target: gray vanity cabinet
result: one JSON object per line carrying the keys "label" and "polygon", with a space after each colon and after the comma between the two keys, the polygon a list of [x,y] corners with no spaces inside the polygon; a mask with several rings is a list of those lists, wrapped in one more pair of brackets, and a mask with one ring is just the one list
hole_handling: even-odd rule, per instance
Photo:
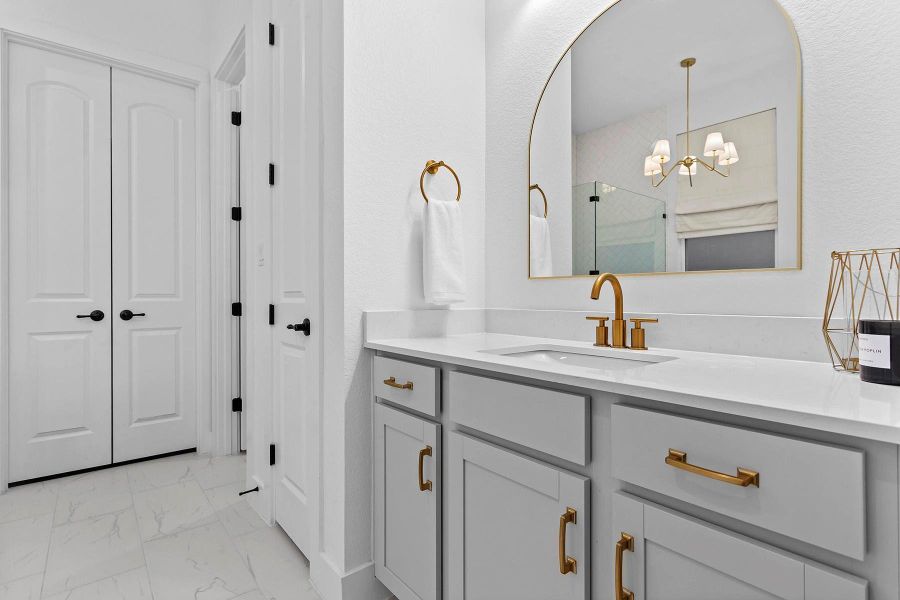
{"label": "gray vanity cabinet", "polygon": [[437,600],[440,596],[440,570],[441,464],[440,425],[410,415],[382,404],[374,404],[374,444],[375,574],[399,600]]}
{"label": "gray vanity cabinet", "polygon": [[[376,356],[373,385],[375,400],[375,575],[401,600],[898,600],[899,531],[891,526],[874,528],[874,523],[895,523],[900,503],[896,483],[900,467],[896,446],[849,438],[759,425],[642,405],[640,399],[505,376],[495,377],[458,368]],[[418,470],[422,449],[424,478],[432,481],[432,490],[422,491]],[[634,594],[613,594],[617,582]],[[441,474],[441,424],[445,449]]]}
{"label": "gray vanity cabinet", "polygon": [[613,577],[622,576],[622,600],[835,600],[867,600],[867,586],[866,581],[804,559],[673,511],[660,507],[623,493],[616,493],[613,498],[613,526],[614,538],[609,541],[611,547],[618,545]]}
{"label": "gray vanity cabinet", "polygon": [[590,596],[590,480],[457,432],[448,435],[448,480],[453,482],[448,491],[448,587],[450,600],[587,600]]}

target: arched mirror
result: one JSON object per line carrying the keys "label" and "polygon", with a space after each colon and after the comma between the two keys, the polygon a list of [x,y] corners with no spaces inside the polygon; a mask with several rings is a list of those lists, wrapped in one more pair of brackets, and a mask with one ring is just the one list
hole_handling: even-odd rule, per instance
{"label": "arched mirror", "polygon": [[606,272],[634,274],[801,268],[801,170],[802,94],[800,49],[792,23],[775,0],[619,0],[591,22],[563,54],[540,96],[531,131],[529,181],[529,250],[531,278],[588,276]]}

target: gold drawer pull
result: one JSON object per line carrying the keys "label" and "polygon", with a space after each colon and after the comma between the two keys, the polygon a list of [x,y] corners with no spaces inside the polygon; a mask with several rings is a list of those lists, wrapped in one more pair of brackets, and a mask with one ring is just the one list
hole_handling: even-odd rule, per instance
{"label": "gold drawer pull", "polygon": [[734,476],[693,465],[687,462],[687,454],[679,450],[670,449],[668,455],[665,460],[666,464],[679,469],[718,481],[742,487],[754,486],[759,487],[759,473],[748,469],[738,468],[736,477]]}
{"label": "gold drawer pull", "polygon": [[634,551],[634,537],[622,531],[620,539],[616,544],[615,553],[615,593],[614,600],[634,600],[634,593],[623,586],[623,555],[626,550],[632,552]]}
{"label": "gold drawer pull", "polygon": [[577,511],[571,507],[567,507],[566,512],[560,516],[559,527],[558,545],[559,567],[560,572],[563,576],[569,573],[577,573],[577,563],[576,559],[566,556],[566,542],[567,524],[571,523],[573,524],[577,523]]}
{"label": "gold drawer pull", "polygon": [[400,389],[413,390],[413,382],[409,381],[403,384],[397,383],[396,378],[393,376],[383,381],[384,384],[394,388]]}
{"label": "gold drawer pull", "polygon": [[424,460],[426,456],[432,456],[432,447],[427,445],[424,449],[420,450],[418,458],[418,482],[420,491],[432,491],[433,485],[431,480],[424,480]]}

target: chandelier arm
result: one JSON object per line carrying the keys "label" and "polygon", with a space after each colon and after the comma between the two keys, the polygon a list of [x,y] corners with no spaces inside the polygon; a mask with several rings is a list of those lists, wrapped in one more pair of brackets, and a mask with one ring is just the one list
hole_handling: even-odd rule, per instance
{"label": "chandelier arm", "polygon": [[711,171],[715,171],[716,168],[713,164],[712,166],[708,163],[702,159],[698,158],[695,158],[695,161],[699,163],[704,166],[707,170]]}
{"label": "chandelier arm", "polygon": [[[731,175],[730,168],[728,173],[721,171],[716,167],[715,162],[711,165],[701,158],[693,159],[705,167],[707,171],[712,171],[713,173],[717,173],[723,177],[727,177]],[[715,161],[715,157],[713,157],[713,161]]]}
{"label": "chandelier arm", "polygon": [[682,164],[680,160],[676,165],[675,165],[666,173],[665,168],[661,163],[660,165],[660,169],[662,177],[658,182],[654,183],[651,178],[651,182],[654,188],[659,187],[675,169],[677,167]]}
{"label": "chandelier arm", "polygon": [[716,173],[725,178],[729,177],[730,173],[726,173],[722,171],[718,170],[714,163],[712,166],[700,158],[694,159],[710,171]]}

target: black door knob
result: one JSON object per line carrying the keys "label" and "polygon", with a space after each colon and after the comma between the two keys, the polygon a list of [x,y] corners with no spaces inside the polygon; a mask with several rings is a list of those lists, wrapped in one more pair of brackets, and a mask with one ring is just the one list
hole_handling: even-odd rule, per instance
{"label": "black door knob", "polygon": [[128,321],[137,316],[146,316],[146,313],[135,313],[130,310],[126,309],[120,312],[120,318],[125,321]]}
{"label": "black door knob", "polygon": [[311,332],[311,325],[310,321],[307,317],[302,323],[298,324],[293,324],[287,325],[287,329],[295,331],[304,333],[305,336],[310,336]]}
{"label": "black door knob", "polygon": [[83,315],[76,315],[76,317],[80,319],[85,318],[89,318],[93,321],[98,322],[104,320],[105,314],[100,310],[95,310],[90,313]]}

